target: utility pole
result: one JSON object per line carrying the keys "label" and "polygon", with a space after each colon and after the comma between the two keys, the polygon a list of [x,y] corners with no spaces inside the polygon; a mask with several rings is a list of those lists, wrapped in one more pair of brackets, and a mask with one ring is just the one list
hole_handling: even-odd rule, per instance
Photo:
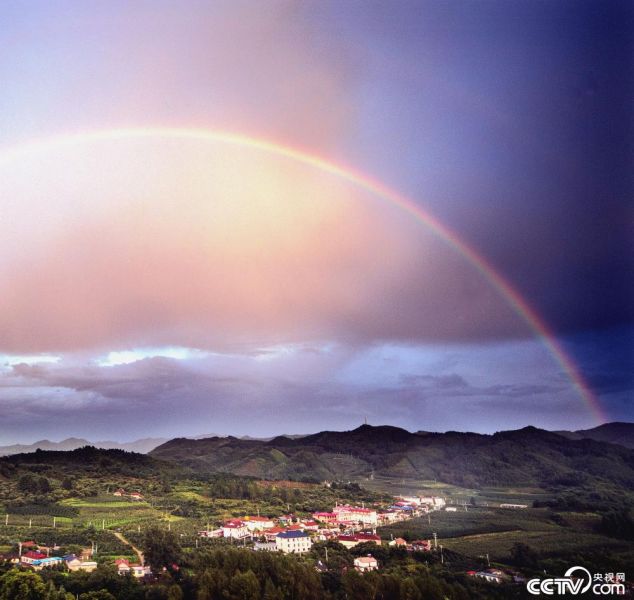
{"label": "utility pole", "polygon": [[53,520],[53,528],[56,528],[56,518],[54,515]]}
{"label": "utility pole", "polygon": [[438,546],[437,543],[437,533],[435,532],[433,532],[434,542],[434,547],[436,550]]}
{"label": "utility pole", "polygon": [[490,564],[489,553],[486,553],[487,563],[488,567],[490,567]]}
{"label": "utility pole", "polygon": [[440,545],[441,555],[441,564],[444,564],[443,547],[444,546]]}

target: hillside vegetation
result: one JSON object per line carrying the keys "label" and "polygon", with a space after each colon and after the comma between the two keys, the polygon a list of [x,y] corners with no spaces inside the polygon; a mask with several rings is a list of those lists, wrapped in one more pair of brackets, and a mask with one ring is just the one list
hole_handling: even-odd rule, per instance
{"label": "hillside vegetation", "polygon": [[634,489],[634,450],[587,439],[569,440],[559,435],[531,427],[488,435],[469,433],[412,433],[396,427],[364,425],[352,431],[342,432],[323,432],[296,439],[278,437],[269,441],[243,440],[231,437],[194,440],[179,438],[163,444],[150,453],[152,457],[174,462],[200,472],[225,472],[268,479],[310,479],[314,480],[377,477],[436,480],[471,488],[490,486],[517,486],[611,488]]}

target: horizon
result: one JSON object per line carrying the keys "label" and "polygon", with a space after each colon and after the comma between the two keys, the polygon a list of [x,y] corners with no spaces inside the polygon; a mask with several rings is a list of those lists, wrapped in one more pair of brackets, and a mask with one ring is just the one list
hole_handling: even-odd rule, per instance
{"label": "horizon", "polygon": [[117,0],[97,8],[68,0],[56,4],[37,1],[24,7],[0,6],[0,38],[11,51],[0,56],[0,72],[9,85],[0,99],[0,214],[0,444],[74,436],[98,440],[170,437],[172,430],[195,436],[201,428],[266,438],[278,432],[350,428],[362,418],[415,430],[493,432],[531,425],[548,430],[585,430],[605,422],[634,420],[634,255],[631,244],[631,160],[628,82],[620,65],[627,64],[630,8],[624,2],[475,4],[430,0],[396,5],[288,2],[133,5]]}
{"label": "horizon", "polygon": [[[354,431],[365,426],[372,428],[391,427],[406,431],[411,434],[426,433],[440,434],[453,433],[470,433],[489,436],[506,432],[532,428],[553,433],[560,431],[578,432],[586,430],[564,429],[546,429],[529,424],[517,428],[485,431],[463,430],[456,430],[448,429],[443,431],[433,430],[413,430],[387,423],[377,424],[364,423],[350,429],[327,429],[303,433],[274,433],[258,436],[248,434],[222,433],[200,434],[191,434],[164,436],[150,435],[135,439],[122,440],[108,439],[88,439],[82,436],[76,435],[58,439],[42,438],[31,442],[25,441],[2,443],[0,447],[19,446],[31,446],[41,442],[56,444],[72,440],[80,440],[92,443],[113,443],[126,445],[147,440],[164,440],[169,441],[177,439],[200,440],[216,437],[225,438],[231,437],[236,439],[249,438],[256,440],[270,440],[279,437],[305,437],[319,433],[329,432],[338,433],[344,433]],[[590,430],[605,426],[624,425],[634,425],[634,421],[611,421],[586,429]]]}

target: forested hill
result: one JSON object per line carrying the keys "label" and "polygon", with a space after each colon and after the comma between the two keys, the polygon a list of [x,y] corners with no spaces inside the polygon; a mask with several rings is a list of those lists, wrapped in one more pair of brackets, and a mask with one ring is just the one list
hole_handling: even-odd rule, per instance
{"label": "forested hill", "polygon": [[343,432],[326,431],[295,439],[279,437],[266,441],[216,437],[196,440],[178,438],[161,445],[149,454],[154,457],[175,462],[201,472],[225,472],[274,479],[290,478],[323,480],[362,477],[371,475],[398,478],[433,479],[468,487],[491,485],[571,486],[584,485],[613,485],[627,489],[634,489],[634,450],[587,439],[570,440],[559,435],[532,427],[488,435],[452,432],[442,433],[412,433],[396,427],[364,425],[354,430]]}
{"label": "forested hill", "polygon": [[111,475],[142,478],[153,476],[178,474],[186,470],[182,466],[169,462],[165,462],[147,455],[116,449],[99,449],[91,446],[87,446],[70,451],[57,451],[39,450],[34,452],[0,457],[0,481],[4,478],[12,478],[25,472],[38,473],[60,479],[66,476],[81,476],[99,478]]}

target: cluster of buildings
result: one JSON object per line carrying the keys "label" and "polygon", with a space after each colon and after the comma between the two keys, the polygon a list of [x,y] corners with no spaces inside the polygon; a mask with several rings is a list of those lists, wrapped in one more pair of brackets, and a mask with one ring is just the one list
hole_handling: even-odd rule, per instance
{"label": "cluster of buildings", "polygon": [[[4,557],[15,565],[31,568],[36,571],[46,568],[64,566],[71,572],[82,571],[90,573],[98,568],[98,563],[92,559],[93,549],[89,548],[84,549],[79,557],[74,554],[59,555],[53,554],[60,551],[60,546],[50,547],[39,545],[33,541],[18,542],[18,555]],[[120,575],[130,574],[138,579],[152,574],[150,568],[141,564],[130,563],[127,559],[119,559],[114,562]]]}
{"label": "cluster of buildings", "polygon": [[[406,497],[397,499],[388,509],[368,508],[364,506],[353,506],[346,504],[336,504],[330,512],[315,512],[308,518],[302,519],[289,514],[274,518],[259,516],[251,516],[229,519],[216,529],[200,531],[199,536],[210,538],[221,538],[239,541],[251,540],[255,542],[255,549],[300,554],[310,551],[313,541],[337,541],[349,549],[363,543],[381,544],[381,538],[376,533],[376,527],[419,516],[431,510],[439,510],[445,506],[444,499],[436,497]],[[403,541],[409,550],[432,550],[429,540],[420,540],[408,545]]]}
{"label": "cluster of buildings", "polygon": [[74,554],[69,554],[61,556],[51,554],[51,552],[60,551],[58,546],[50,547],[39,545],[32,541],[18,542],[18,554],[9,558],[10,562],[14,564],[32,568],[37,571],[47,568],[64,565],[71,571],[80,571],[93,572],[97,567],[96,561],[88,560],[91,557],[86,554],[79,558]]}

